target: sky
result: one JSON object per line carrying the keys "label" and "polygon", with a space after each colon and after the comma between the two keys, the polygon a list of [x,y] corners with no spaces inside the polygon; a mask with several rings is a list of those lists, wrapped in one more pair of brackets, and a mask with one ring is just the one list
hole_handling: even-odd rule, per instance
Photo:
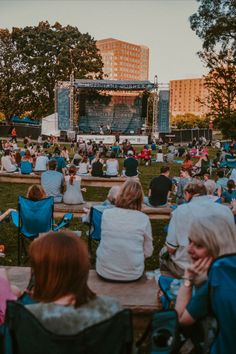
{"label": "sky", "polygon": [[78,0],[6,0],[0,0],[0,28],[35,26],[41,21],[48,20],[52,25],[57,21],[64,25],[77,26],[82,33],[88,32],[95,40],[110,38],[114,38],[129,42],[148,46],[150,51],[150,62],[149,79],[152,83],[156,74],[160,83],[167,83],[171,80],[202,76],[206,72],[196,52],[201,49],[202,42],[190,28],[189,17],[196,12],[199,5],[196,0]]}

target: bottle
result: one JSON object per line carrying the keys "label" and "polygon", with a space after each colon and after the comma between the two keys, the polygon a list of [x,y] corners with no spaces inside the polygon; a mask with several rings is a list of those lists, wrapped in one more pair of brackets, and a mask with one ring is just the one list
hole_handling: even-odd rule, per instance
{"label": "bottle", "polygon": [[177,279],[175,279],[171,282],[170,287],[170,292],[175,298],[178,294],[178,292],[181,285],[181,280]]}

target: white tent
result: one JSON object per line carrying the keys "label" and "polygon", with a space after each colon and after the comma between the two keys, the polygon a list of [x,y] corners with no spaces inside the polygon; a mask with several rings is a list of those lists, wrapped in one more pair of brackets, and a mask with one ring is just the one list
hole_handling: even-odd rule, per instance
{"label": "white tent", "polygon": [[52,135],[55,136],[60,136],[60,130],[58,130],[58,115],[56,112],[42,119],[41,134],[44,135],[48,136]]}

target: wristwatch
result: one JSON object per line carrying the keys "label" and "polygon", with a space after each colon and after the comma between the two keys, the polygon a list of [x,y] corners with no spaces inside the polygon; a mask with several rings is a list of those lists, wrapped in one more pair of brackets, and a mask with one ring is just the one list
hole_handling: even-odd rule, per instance
{"label": "wristwatch", "polygon": [[183,283],[185,287],[189,288],[193,286],[191,285],[193,285],[191,280],[187,278],[185,278]]}

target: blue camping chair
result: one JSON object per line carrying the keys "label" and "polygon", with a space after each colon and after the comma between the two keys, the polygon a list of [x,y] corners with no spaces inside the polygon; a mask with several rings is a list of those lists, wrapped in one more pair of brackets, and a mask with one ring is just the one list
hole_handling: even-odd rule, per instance
{"label": "blue camping chair", "polygon": [[53,197],[50,197],[36,201],[31,200],[22,196],[19,196],[18,201],[18,212],[12,212],[11,215],[13,224],[18,228],[18,265],[20,265],[21,258],[22,254],[22,249],[26,255],[27,254],[24,240],[32,240],[37,237],[41,233],[45,233],[51,230],[57,231],[61,228],[67,226],[73,217],[72,213],[66,213],[60,223],[55,226],[54,225],[53,217],[54,203]]}
{"label": "blue camping chair", "polygon": [[92,241],[100,242],[101,238],[101,227],[102,217],[104,210],[105,210],[112,207],[110,204],[108,205],[97,205],[93,207],[91,207],[90,214],[89,234],[88,235],[88,244],[90,252],[91,254],[92,250]]}
{"label": "blue camping chair", "polygon": [[236,285],[236,254],[229,254],[231,255],[222,256],[216,259],[212,264],[208,272],[210,305],[213,313],[217,320],[218,324],[218,333],[212,345],[211,353],[235,353],[236,343],[235,329],[236,317],[236,307],[235,303]]}

